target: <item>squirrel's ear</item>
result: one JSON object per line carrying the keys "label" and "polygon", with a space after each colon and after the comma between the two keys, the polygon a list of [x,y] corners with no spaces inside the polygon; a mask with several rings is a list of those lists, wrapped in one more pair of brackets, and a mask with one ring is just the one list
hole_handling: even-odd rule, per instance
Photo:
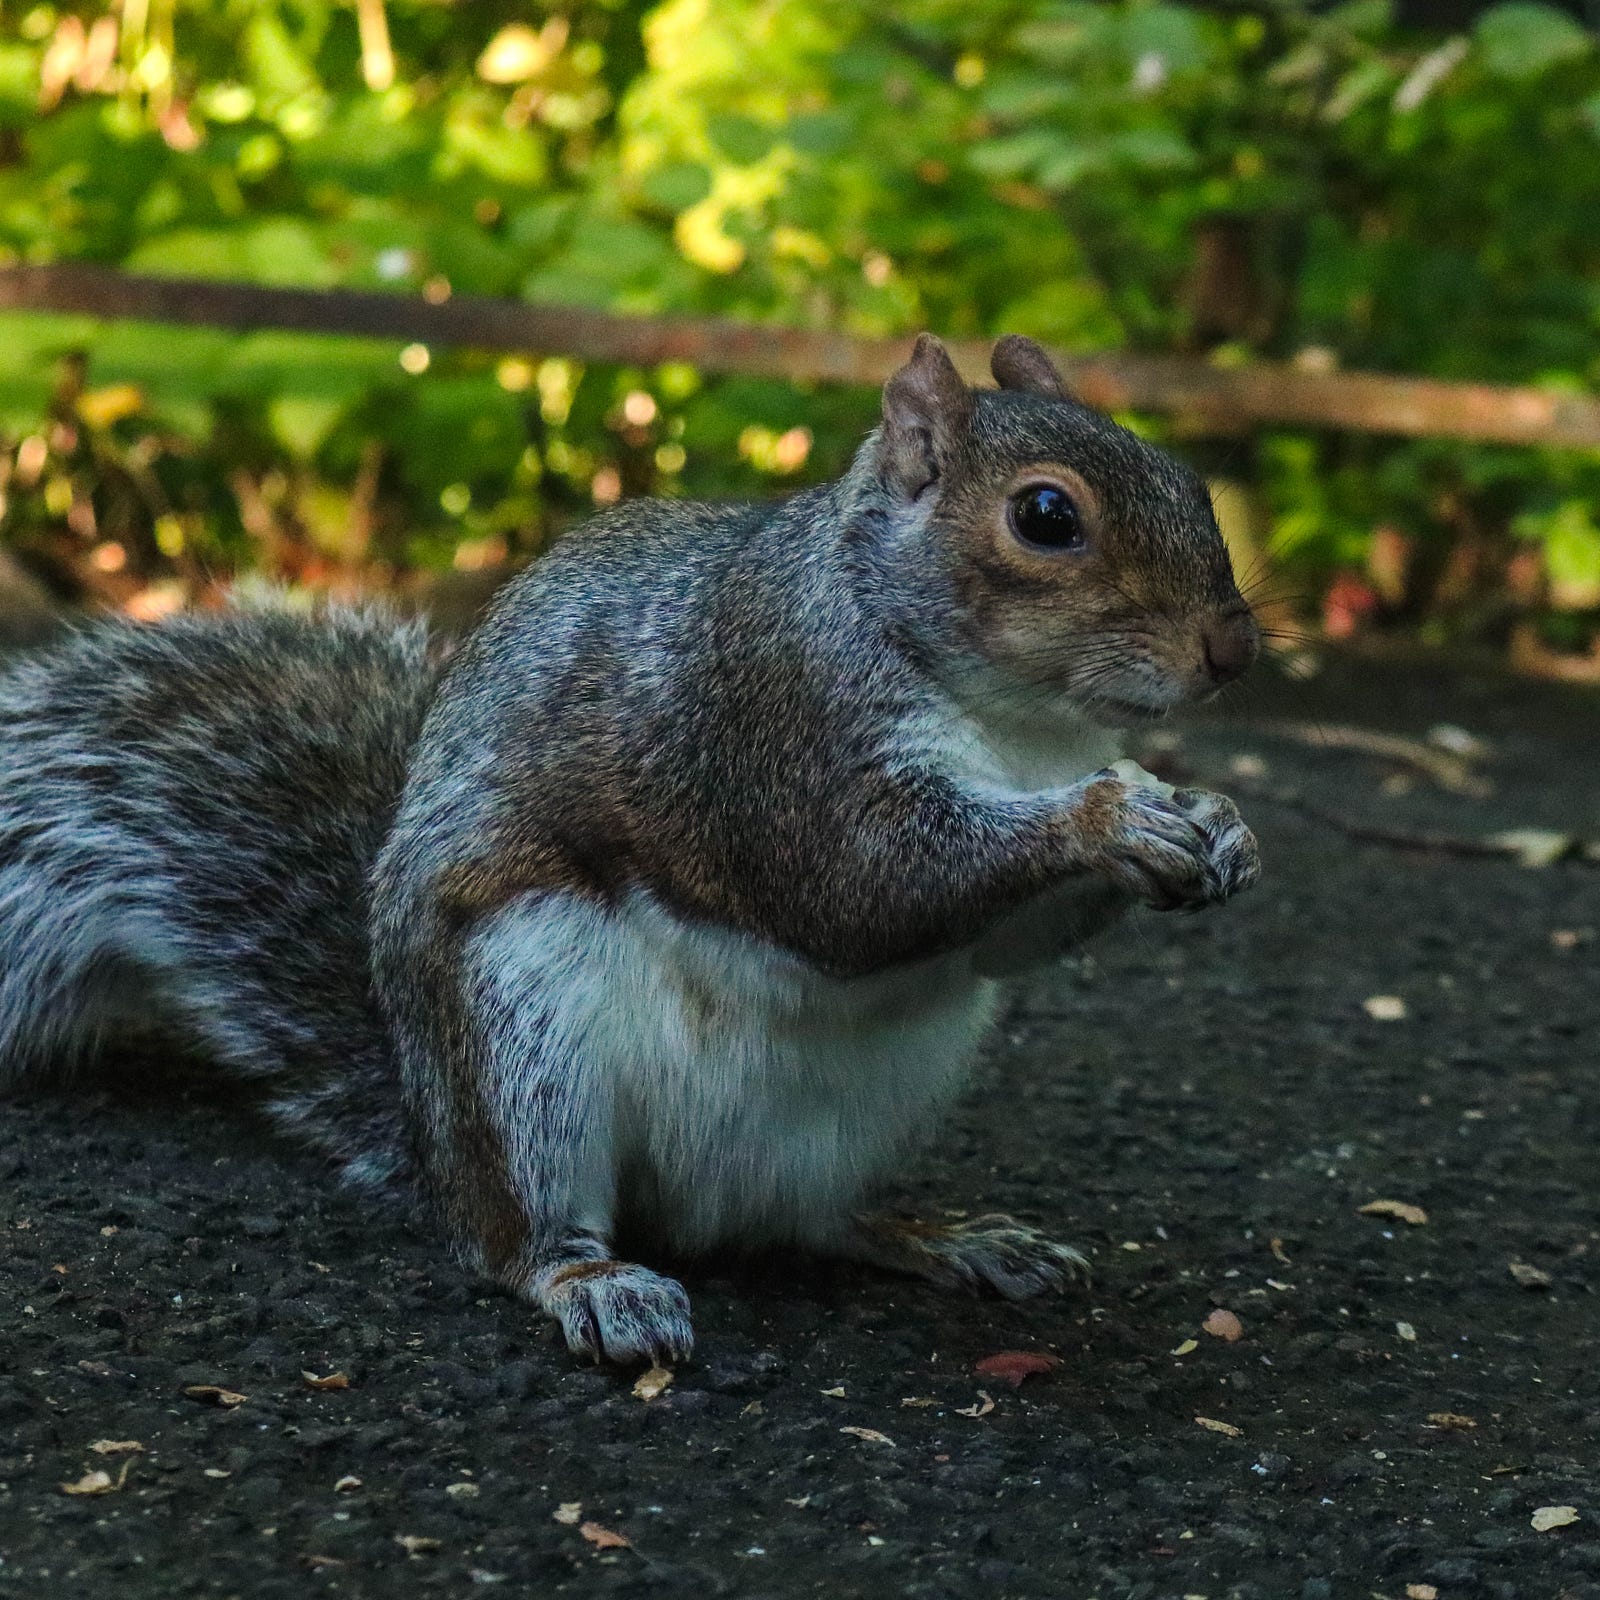
{"label": "squirrel's ear", "polygon": [[890,378],[884,389],[881,459],[885,475],[893,479],[909,498],[915,498],[942,475],[970,423],[973,407],[972,394],[960,376],[943,344],[930,333],[919,334],[910,360]]}
{"label": "squirrel's ear", "polygon": [[1069,392],[1050,358],[1042,346],[1027,337],[1013,334],[1001,338],[995,345],[991,359],[991,372],[1001,389],[1030,392],[1054,399],[1069,399]]}

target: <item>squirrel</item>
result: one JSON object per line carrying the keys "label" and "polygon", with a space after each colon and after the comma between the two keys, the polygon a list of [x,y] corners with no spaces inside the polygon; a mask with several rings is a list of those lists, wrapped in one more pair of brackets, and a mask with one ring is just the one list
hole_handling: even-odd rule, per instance
{"label": "squirrel", "polygon": [[1246,889],[1259,873],[1254,839],[1226,797],[1148,785],[1111,768],[1127,725],[1209,696],[1249,667],[1260,645],[1202,482],[1189,468],[1072,397],[1041,346],[1013,335],[993,347],[994,389],[967,386],[940,342],[925,333],[883,391],[882,419],[840,479],[767,504],[638,500],[602,513],[509,581],[461,648],[444,659],[421,624],[354,607],[305,616],[283,606],[92,626],[12,667],[0,682],[0,1072],[12,1079],[153,1031],[260,1085],[271,1114],[367,1190],[420,1196],[463,1259],[556,1319],[571,1351],[618,1363],[683,1361],[693,1347],[688,1298],[676,1280],[614,1255],[618,1235],[676,1255],[768,1248],[806,1250],[1017,1297],[1061,1286],[1085,1264],[1080,1252],[1004,1215],[935,1226],[871,1213],[866,1195],[960,1091],[1012,973],[1051,959],[1134,904],[1198,910]]}

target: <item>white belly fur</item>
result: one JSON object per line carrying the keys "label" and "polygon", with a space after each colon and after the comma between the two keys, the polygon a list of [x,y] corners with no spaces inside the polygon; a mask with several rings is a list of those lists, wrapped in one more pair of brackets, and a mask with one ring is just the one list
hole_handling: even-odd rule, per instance
{"label": "white belly fur", "polygon": [[726,1243],[822,1242],[835,1232],[870,1184],[923,1135],[960,1088],[997,1008],[997,984],[974,973],[970,953],[961,952],[868,978],[841,980],[819,974],[796,957],[747,937],[684,924],[637,892],[618,910],[556,895],[502,914],[479,946],[502,981],[521,991],[545,1038],[582,1059],[580,1074],[593,1085],[618,1163],[619,1209],[685,1251]]}
{"label": "white belly fur", "polygon": [[[595,1148],[607,1152],[616,1171],[592,1174],[600,1190],[617,1181],[616,1209],[686,1251],[722,1244],[824,1243],[860,1202],[866,1189],[923,1136],[960,1090],[999,1006],[997,974],[1026,969],[1037,949],[1060,950],[1058,922],[1072,924],[1075,888],[1065,887],[991,928],[979,946],[869,977],[841,980],[821,975],[796,956],[747,936],[683,923],[640,891],[616,908],[557,894],[504,912],[484,933],[478,951],[510,1005],[540,1019],[541,1033],[592,1087]],[[906,751],[990,792],[1026,792],[1074,782],[1116,756],[1116,736],[1067,720],[1051,740],[1007,739],[955,715],[906,732]]]}

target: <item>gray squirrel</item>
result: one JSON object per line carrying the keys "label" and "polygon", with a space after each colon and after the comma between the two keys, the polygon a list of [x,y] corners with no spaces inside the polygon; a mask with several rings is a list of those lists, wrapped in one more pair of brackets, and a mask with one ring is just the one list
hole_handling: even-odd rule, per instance
{"label": "gray squirrel", "polygon": [[1012,972],[1048,959],[1132,903],[1196,910],[1247,888],[1259,871],[1254,841],[1230,800],[1111,772],[1120,728],[1210,694],[1250,666],[1260,640],[1198,476],[1071,396],[1040,346],[1012,335],[993,349],[994,389],[969,389],[939,342],[925,334],[883,392],[883,419],[841,479],[768,505],[637,501],[600,515],[506,585],[473,636],[445,662],[422,626],[351,608],[305,617],[282,607],[87,628],[0,678],[0,1076],[14,1081],[154,1029],[261,1087],[272,1114],[365,1188],[421,1196],[462,1257],[557,1320],[572,1351],[620,1363],[683,1360],[693,1345],[688,1300],[677,1281],[612,1256],[617,1233],[678,1254],[793,1247],[1018,1296],[1058,1287],[1083,1263],[1079,1252],[1003,1215],[938,1226],[871,1214],[865,1196],[959,1092]]}

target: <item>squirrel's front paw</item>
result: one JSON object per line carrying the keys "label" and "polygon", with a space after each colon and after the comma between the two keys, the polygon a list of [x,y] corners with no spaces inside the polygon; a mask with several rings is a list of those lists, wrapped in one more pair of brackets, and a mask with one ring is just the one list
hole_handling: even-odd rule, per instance
{"label": "squirrel's front paw", "polygon": [[678,1282],[631,1263],[605,1260],[576,1263],[558,1268],[534,1285],[539,1304],[559,1322],[571,1352],[620,1365],[670,1365],[687,1359],[693,1347],[689,1300]]}
{"label": "squirrel's front paw", "polygon": [[1090,781],[1085,791],[1085,804],[1099,842],[1096,866],[1156,909],[1198,909],[1221,901],[1250,887],[1260,875],[1257,843],[1230,798],[1198,789],[1163,790],[1129,783],[1109,772]]}

